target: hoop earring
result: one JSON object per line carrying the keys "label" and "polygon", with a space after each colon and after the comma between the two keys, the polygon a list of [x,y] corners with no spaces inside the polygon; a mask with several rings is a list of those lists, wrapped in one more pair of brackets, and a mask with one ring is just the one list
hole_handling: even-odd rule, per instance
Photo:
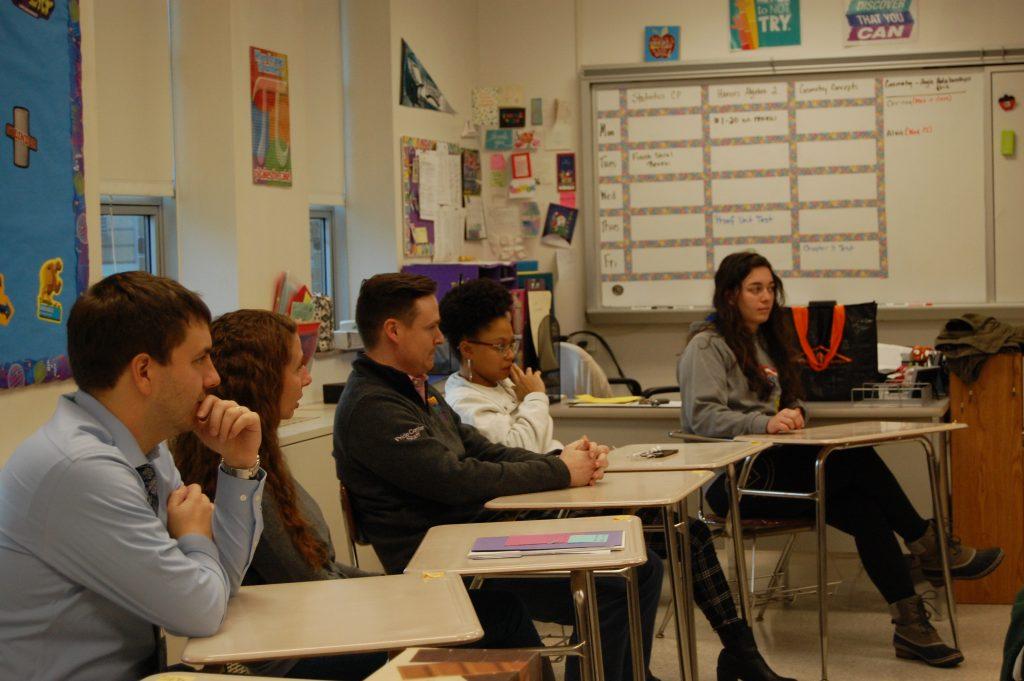
{"label": "hoop earring", "polygon": [[471,358],[467,358],[464,367],[468,375],[464,374],[464,376],[466,379],[471,381],[473,377],[472,367],[472,363]]}

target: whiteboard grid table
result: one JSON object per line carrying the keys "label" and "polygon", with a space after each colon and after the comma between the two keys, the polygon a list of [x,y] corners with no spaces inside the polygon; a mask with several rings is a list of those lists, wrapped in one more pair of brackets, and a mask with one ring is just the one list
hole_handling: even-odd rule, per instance
{"label": "whiteboard grid table", "polygon": [[[987,143],[997,105],[990,91],[990,78],[1002,65],[1024,63],[1024,49],[1012,49],[764,61],[747,63],[695,63],[638,68],[621,65],[584,66],[581,70],[582,183],[588,188],[584,209],[585,226],[596,238],[588,241],[588,315],[607,320],[677,319],[694,306],[707,307],[715,265],[728,253],[749,248],[763,252],[784,274],[791,299],[877,300],[881,304],[955,306],[1017,302],[995,286],[999,276],[993,243],[1015,237],[991,215],[993,145]],[[917,236],[925,233],[948,247],[927,253],[930,268],[921,269]],[[956,270],[965,276],[951,279],[945,273]]]}

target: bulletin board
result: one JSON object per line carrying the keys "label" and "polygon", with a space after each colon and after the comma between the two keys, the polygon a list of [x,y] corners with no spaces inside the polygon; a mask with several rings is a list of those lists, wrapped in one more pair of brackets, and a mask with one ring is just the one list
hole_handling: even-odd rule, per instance
{"label": "bulletin board", "polygon": [[0,3],[0,42],[4,63],[0,76],[0,216],[0,389],[9,389],[71,377],[66,352],[66,321],[72,305],[89,280],[84,184],[79,5],[77,0],[15,0]]}
{"label": "bulletin board", "polygon": [[[418,165],[416,157],[418,151],[429,151],[437,148],[438,141],[407,136],[402,136],[400,142],[402,181],[403,247],[404,254],[409,257],[433,257],[434,227],[433,221],[421,218],[419,210],[419,188]],[[415,230],[419,228],[426,229],[426,241],[420,243],[414,238]],[[463,148],[454,144],[446,143],[451,154],[462,154]]]}
{"label": "bulletin board", "polygon": [[991,182],[987,170],[991,160],[989,71],[974,52],[972,64],[923,69],[848,63],[736,65],[739,75],[725,77],[712,68],[642,74],[635,68],[627,79],[583,69],[585,180],[588,189],[589,310],[674,310],[710,306],[714,272],[726,254],[752,248],[766,256],[784,279],[790,302],[831,299],[851,302],[969,304],[992,300]]}

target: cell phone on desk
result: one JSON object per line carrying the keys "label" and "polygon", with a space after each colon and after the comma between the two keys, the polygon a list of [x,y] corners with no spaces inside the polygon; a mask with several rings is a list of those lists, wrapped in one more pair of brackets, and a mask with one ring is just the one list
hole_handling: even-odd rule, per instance
{"label": "cell phone on desk", "polygon": [[636,456],[640,458],[663,458],[669,456],[678,452],[678,449],[664,449],[656,447],[655,448],[636,453]]}

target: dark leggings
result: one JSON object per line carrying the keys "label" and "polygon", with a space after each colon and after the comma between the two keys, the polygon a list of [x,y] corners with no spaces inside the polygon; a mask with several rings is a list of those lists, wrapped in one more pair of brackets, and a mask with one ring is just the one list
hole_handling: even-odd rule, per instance
{"label": "dark leggings", "polygon": [[[854,537],[859,555],[868,575],[889,604],[914,595],[914,586],[894,533],[909,542],[921,538],[927,527],[926,521],[918,514],[895,478],[873,448],[865,447],[833,452],[825,463],[826,523]],[[810,492],[815,489],[814,465],[819,449],[810,446],[780,445],[763,452],[755,463],[747,487],[785,491]],[[744,496],[740,500],[740,512],[743,517],[786,518],[814,517],[813,501]],[[707,493],[708,503],[717,514],[726,515],[729,503],[728,488],[724,475],[716,479]]]}

